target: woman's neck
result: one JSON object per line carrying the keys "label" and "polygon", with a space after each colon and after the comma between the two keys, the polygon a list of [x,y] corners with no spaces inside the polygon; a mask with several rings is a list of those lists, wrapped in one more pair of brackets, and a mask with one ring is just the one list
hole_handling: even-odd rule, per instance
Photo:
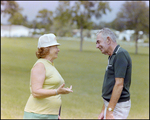
{"label": "woman's neck", "polygon": [[53,63],[53,59],[49,56],[46,56],[44,59],[48,60]]}

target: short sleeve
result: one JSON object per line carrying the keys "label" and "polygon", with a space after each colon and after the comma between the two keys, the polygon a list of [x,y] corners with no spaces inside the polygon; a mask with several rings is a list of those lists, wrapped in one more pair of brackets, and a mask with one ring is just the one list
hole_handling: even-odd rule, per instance
{"label": "short sleeve", "polygon": [[126,73],[127,69],[128,63],[127,59],[124,53],[125,52],[121,52],[116,55],[115,65],[114,63],[114,67],[115,71],[114,69],[115,74],[115,78],[125,78]]}

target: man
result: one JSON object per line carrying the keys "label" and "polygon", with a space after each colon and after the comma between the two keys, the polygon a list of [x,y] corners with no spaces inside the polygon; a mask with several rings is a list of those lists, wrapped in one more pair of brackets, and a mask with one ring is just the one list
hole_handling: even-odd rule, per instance
{"label": "man", "polygon": [[131,80],[132,62],[129,53],[124,49],[118,45],[116,41],[116,37],[114,33],[108,28],[104,28],[98,32],[97,35],[96,48],[98,48],[102,53],[109,56],[108,59],[108,65],[107,65],[103,83],[102,91],[102,95],[104,102],[101,112],[99,116],[99,119],[126,119],[128,116],[130,110],[131,104],[129,88],[130,88]]}

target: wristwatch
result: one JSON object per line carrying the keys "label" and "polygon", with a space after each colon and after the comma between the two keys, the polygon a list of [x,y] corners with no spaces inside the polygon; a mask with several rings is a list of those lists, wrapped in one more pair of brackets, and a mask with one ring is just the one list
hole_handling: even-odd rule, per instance
{"label": "wristwatch", "polygon": [[108,111],[113,111],[113,109],[111,108],[107,108]]}

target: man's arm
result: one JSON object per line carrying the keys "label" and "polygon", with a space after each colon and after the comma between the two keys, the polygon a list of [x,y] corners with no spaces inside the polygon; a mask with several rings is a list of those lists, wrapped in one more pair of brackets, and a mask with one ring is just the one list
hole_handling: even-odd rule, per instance
{"label": "man's arm", "polygon": [[[111,98],[108,105],[108,108],[112,108],[112,110],[114,110],[115,107],[119,99],[123,89],[124,79],[125,78],[115,78],[115,84],[113,89]],[[106,114],[106,118],[110,119],[114,119],[113,116],[113,111],[112,111],[108,111],[107,109]]]}

